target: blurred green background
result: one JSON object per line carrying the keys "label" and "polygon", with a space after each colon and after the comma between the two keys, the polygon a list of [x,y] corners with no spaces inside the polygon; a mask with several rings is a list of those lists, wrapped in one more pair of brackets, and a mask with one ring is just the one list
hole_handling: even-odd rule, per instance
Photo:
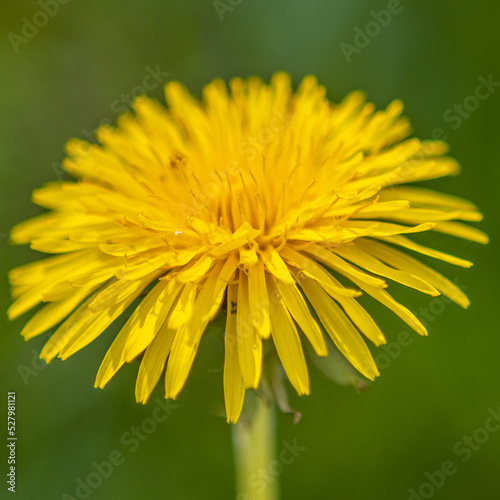
{"label": "blurred green background", "polygon": [[[444,236],[429,236],[428,244],[476,262],[470,270],[435,262],[435,267],[465,287],[472,303],[469,309],[398,289],[401,300],[415,311],[428,310],[429,338],[421,338],[412,333],[413,343],[399,348],[393,344],[392,359],[383,347],[374,351],[383,375],[363,393],[333,384],[312,369],[312,393],[308,398],[291,397],[304,419],[294,426],[289,415],[279,415],[279,440],[306,447],[281,473],[282,498],[357,500],[410,498],[409,488],[430,499],[491,499],[500,497],[500,432],[481,432],[490,410],[500,411],[500,354],[496,301],[498,296],[497,206],[500,88],[492,86],[490,97],[478,103],[477,109],[462,112],[453,106],[477,107],[473,98],[479,77],[500,81],[499,4],[497,1],[67,0],[44,19],[41,1],[2,2],[0,7],[2,77],[0,81],[1,303],[4,310],[11,301],[5,276],[10,268],[39,257],[26,248],[8,246],[6,235],[13,224],[42,211],[30,202],[31,190],[50,180],[69,178],[58,168],[68,137],[88,138],[100,123],[114,122],[130,95],[139,93],[149,71],[156,71],[157,81],[147,80],[149,96],[163,101],[162,86],[169,78],[183,81],[198,96],[203,85],[212,79],[258,74],[267,80],[278,69],[292,73],[295,86],[305,74],[314,73],[336,101],[353,89],[363,89],[379,107],[401,97],[417,137],[428,138],[438,128],[448,137],[452,153],[464,167],[461,176],[426,183],[440,190],[473,199],[487,216],[479,226],[490,234],[493,242],[485,247]],[[218,329],[206,336],[177,410],[132,452],[121,436],[153,415],[160,386],[147,407],[134,403],[137,362],[123,368],[103,392],[92,387],[101,360],[120,325],[114,325],[96,341],[64,363],[58,360],[47,367],[35,358],[48,336],[46,333],[26,344],[19,335],[26,316],[10,324],[3,318],[1,327],[1,392],[17,390],[17,499],[59,500],[65,493],[76,498],[77,478],[85,480],[93,470],[92,463],[108,460],[110,453],[118,449],[124,460],[100,486],[91,490],[90,499],[234,499],[231,430],[222,417],[222,346]],[[373,308],[390,342],[395,342],[406,326],[388,313]],[[442,486],[421,486],[446,460],[454,461],[456,472]],[[374,21],[374,13],[390,7],[395,11],[385,26],[366,23]],[[464,436],[477,436],[474,452],[459,454]],[[35,21],[43,26],[31,30],[25,23]],[[0,498],[7,498],[6,484],[1,485]],[[0,459],[6,473],[6,447]],[[369,39],[358,34],[368,28]]]}

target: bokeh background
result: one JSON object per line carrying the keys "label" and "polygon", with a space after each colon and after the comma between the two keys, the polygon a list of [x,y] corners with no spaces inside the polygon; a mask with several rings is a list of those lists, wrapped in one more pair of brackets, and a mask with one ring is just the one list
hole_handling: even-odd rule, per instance
{"label": "bokeh background", "polygon": [[[464,287],[472,302],[469,310],[400,288],[399,298],[427,321],[430,334],[391,351],[374,350],[383,375],[363,393],[334,384],[312,369],[312,396],[292,399],[293,406],[303,413],[302,421],[294,426],[289,415],[279,415],[279,439],[306,448],[280,474],[283,499],[407,499],[412,487],[423,498],[450,499],[499,498],[500,432],[481,432],[489,413],[500,409],[497,236],[498,213],[500,87],[493,85],[489,97],[460,116],[458,109],[475,91],[481,77],[500,82],[499,35],[500,5],[497,1],[417,0],[370,1],[160,0],[67,0],[53,9],[44,26],[41,1],[19,0],[0,5],[1,63],[0,95],[1,263],[1,310],[10,303],[6,274],[10,268],[39,257],[31,249],[9,246],[6,235],[13,224],[42,211],[30,202],[30,191],[46,182],[67,177],[59,168],[65,141],[70,137],[89,138],[100,123],[112,123],[128,105],[129,95],[143,92],[162,101],[163,83],[171,78],[182,81],[198,96],[204,84],[216,77],[259,75],[267,80],[277,69],[290,72],[296,85],[305,74],[315,73],[335,102],[354,89],[363,89],[378,106],[385,106],[394,98],[402,98],[417,137],[427,138],[441,128],[464,171],[460,176],[429,182],[430,186],[474,200],[487,216],[479,226],[493,238],[487,247],[439,235],[428,236],[427,243],[476,262],[469,271],[436,261],[434,266]],[[4,399],[7,390],[17,391],[17,498],[34,500],[78,498],[78,477],[85,481],[95,463],[105,461],[117,449],[125,459],[88,497],[92,499],[234,499],[231,430],[220,415],[222,400],[221,344],[218,329],[206,336],[192,374],[170,417],[133,451],[121,441],[123,434],[152,415],[163,389],[159,387],[147,407],[135,403],[133,390],[138,364],[126,365],[103,391],[92,388],[98,366],[120,325],[116,325],[68,361],[55,361],[48,367],[35,358],[48,337],[47,333],[25,344],[19,334],[26,317],[11,323],[1,317],[1,382]],[[405,325],[388,313],[372,307],[390,342],[396,342]],[[419,487],[449,459],[457,469],[440,487]],[[368,42],[357,36],[380,10],[397,9],[385,26],[370,24]],[[457,442],[474,435],[481,440],[467,456]],[[153,70],[158,77],[141,90],[146,75]],[[22,28],[35,17],[41,28]],[[6,473],[6,451],[1,453],[2,473]],[[3,482],[0,497],[9,498]]]}

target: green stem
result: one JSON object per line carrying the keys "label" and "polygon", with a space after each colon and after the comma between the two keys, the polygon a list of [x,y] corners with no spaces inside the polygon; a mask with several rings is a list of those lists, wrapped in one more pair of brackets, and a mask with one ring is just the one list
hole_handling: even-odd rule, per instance
{"label": "green stem", "polygon": [[[256,406],[251,421],[241,420],[233,426],[233,443],[236,472],[237,495],[235,500],[279,500],[279,482],[277,476],[271,476],[273,480],[269,482],[262,481],[262,477],[269,477],[268,470],[269,465],[276,459],[276,418],[274,405],[266,406],[261,398],[255,396]],[[247,393],[247,397],[251,395]]]}

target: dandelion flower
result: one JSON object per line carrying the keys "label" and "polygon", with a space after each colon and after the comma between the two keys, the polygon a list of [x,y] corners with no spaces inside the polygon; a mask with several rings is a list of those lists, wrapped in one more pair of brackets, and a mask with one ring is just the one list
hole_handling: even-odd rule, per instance
{"label": "dandelion flower", "polygon": [[442,142],[407,139],[411,129],[398,100],[380,112],[357,91],[338,104],[329,102],[314,77],[306,77],[293,94],[289,76],[279,72],[268,86],[258,78],[232,79],[228,89],[220,79],[205,86],[201,103],[176,81],[165,86],[168,109],[145,97],[134,100],[134,114],[121,116],[116,127],[101,126],[97,133],[98,145],[70,139],[63,167],[77,182],[54,182],[34,191],[33,201],[50,211],[16,226],[10,236],[15,244],[29,243],[34,250],[57,255],[13,269],[10,275],[15,300],[8,312],[11,319],[43,303],[21,332],[27,340],[61,323],[43,348],[40,356],[49,363],[55,356],[66,359],[90,343],[133,304],[135,308],[107,352],[97,373],[96,386],[102,389],[123,365],[142,355],[135,391],[137,400],[145,403],[165,370],[165,397],[176,398],[185,384],[206,328],[222,309],[226,316],[223,384],[228,422],[238,421],[246,389],[260,387],[264,344],[275,349],[290,383],[301,396],[311,389],[302,343],[309,342],[318,356],[327,356],[327,337],[363,376],[373,380],[379,373],[363,337],[378,345],[385,343],[383,332],[356,298],[363,292],[390,309],[419,334],[426,335],[426,329],[411,311],[396,301],[387,290],[390,280],[434,297],[441,293],[465,308],[470,301],[456,285],[408,253],[421,254],[465,268],[472,263],[412,241],[408,234],[435,231],[482,243],[487,242],[486,234],[459,221],[480,221],[482,216],[472,202],[406,184],[458,173],[459,166]]}

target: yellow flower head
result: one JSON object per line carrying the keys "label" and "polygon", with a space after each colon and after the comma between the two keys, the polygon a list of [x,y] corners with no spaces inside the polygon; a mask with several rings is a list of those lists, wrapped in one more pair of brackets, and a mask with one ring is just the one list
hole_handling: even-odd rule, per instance
{"label": "yellow flower head", "polygon": [[359,92],[351,93],[338,105],[327,101],[324,88],[309,75],[293,95],[288,74],[278,73],[268,86],[257,78],[231,80],[229,91],[219,79],[206,86],[200,103],[175,81],[166,85],[167,110],[148,98],[137,98],[134,113],[121,116],[116,127],[102,126],[97,133],[98,145],[71,139],[63,166],[78,182],[53,182],[33,193],[34,202],[51,210],[12,229],[13,243],[29,243],[34,250],[58,255],[16,268],[10,274],[15,300],[8,312],[13,319],[41,302],[45,303],[21,331],[27,340],[62,322],[40,353],[48,363],[56,356],[66,359],[96,338],[138,298],[137,305],[110,347],[97,374],[96,386],[103,388],[122,365],[143,354],[136,385],[136,400],[146,403],[166,365],[165,396],[174,399],[183,388],[205,330],[224,305],[226,318],[225,339],[224,388],[228,421],[238,421],[246,389],[259,387],[263,361],[263,344],[274,345],[288,379],[300,395],[310,393],[309,378],[301,342],[308,340],[319,357],[327,355],[324,331],[353,366],[370,380],[379,374],[362,335],[377,345],[386,342],[380,328],[355,298],[364,292],[390,309],[421,335],[427,332],[418,319],[386,291],[388,279],[433,296],[442,293],[465,308],[470,303],[459,287],[400,249],[406,249],[464,267],[471,263],[413,242],[406,234],[431,230],[485,243],[486,234],[455,220],[480,221],[482,216],[471,202],[404,184],[458,173],[458,163],[443,155],[447,150],[445,143],[406,138],[410,129],[398,100],[380,112]]}

